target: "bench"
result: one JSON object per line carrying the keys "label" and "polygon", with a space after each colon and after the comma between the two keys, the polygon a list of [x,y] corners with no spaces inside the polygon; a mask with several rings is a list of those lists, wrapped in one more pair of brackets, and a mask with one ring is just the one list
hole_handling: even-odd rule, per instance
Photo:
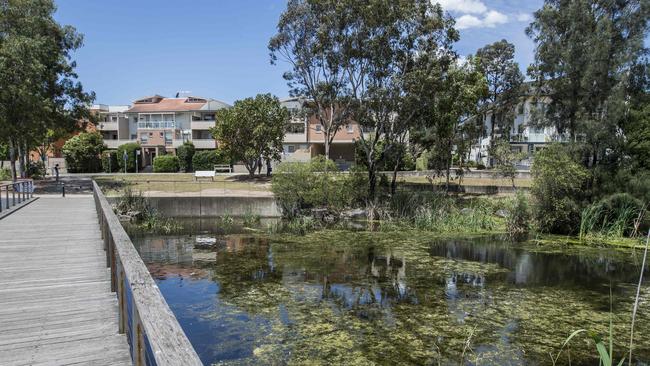
{"label": "bench", "polygon": [[228,173],[232,173],[232,170],[230,165],[225,165],[225,164],[223,165],[214,165],[214,170],[215,172],[220,171],[227,171]]}
{"label": "bench", "polygon": [[195,171],[194,174],[194,180],[198,180],[200,178],[211,178],[214,182],[215,172],[216,171]]}

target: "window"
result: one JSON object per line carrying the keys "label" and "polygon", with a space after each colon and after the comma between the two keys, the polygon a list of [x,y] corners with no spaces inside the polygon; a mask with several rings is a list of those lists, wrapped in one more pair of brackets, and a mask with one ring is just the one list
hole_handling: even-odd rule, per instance
{"label": "window", "polygon": [[203,120],[206,121],[211,121],[215,120],[215,115],[214,113],[211,113],[207,114],[203,114]]}
{"label": "window", "polygon": [[315,129],[317,133],[321,133],[322,131],[322,125],[320,124],[316,124]]}
{"label": "window", "polygon": [[353,133],[353,126],[351,124],[347,124],[346,127],[347,133]]}
{"label": "window", "polygon": [[295,146],[293,145],[288,145],[287,148],[289,153],[294,153],[295,151]]}
{"label": "window", "polygon": [[159,132],[159,136],[162,138],[164,135],[164,133],[163,132]]}
{"label": "window", "polygon": [[305,125],[302,123],[290,123],[287,128],[287,133],[291,133],[302,134],[305,132]]}
{"label": "window", "polygon": [[149,135],[147,133],[143,133],[140,135],[140,139],[142,143],[147,143],[148,141]]}
{"label": "window", "polygon": [[114,115],[113,114],[110,118],[111,122],[117,122],[118,120],[118,116]]}
{"label": "window", "polygon": [[165,134],[165,144],[172,144],[172,132],[170,131],[166,131]]}

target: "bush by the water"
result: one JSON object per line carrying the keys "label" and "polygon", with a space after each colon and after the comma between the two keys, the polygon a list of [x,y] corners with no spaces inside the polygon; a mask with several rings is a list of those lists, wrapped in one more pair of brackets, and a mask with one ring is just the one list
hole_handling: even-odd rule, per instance
{"label": "bush by the water", "polygon": [[223,164],[228,164],[231,162],[229,160],[222,151],[217,149],[218,150],[204,150],[196,151],[193,156],[192,161],[192,166],[193,170],[197,171],[214,170],[214,165]]}
{"label": "bush by the water", "polygon": [[11,179],[11,172],[10,168],[5,167],[1,167],[3,168],[0,168],[0,181],[4,180],[8,180]]}
{"label": "bush by the water", "polygon": [[509,201],[506,219],[506,231],[511,238],[515,240],[521,240],[526,238],[530,230],[531,214],[527,196],[519,190],[515,197]]}
{"label": "bush by the water", "polygon": [[124,154],[127,153],[126,168],[127,172],[135,172],[136,168],[136,151],[141,148],[140,144],[136,142],[132,143],[128,143],[120,145],[117,150],[117,158],[119,163],[120,171],[124,172],[125,165]]}
{"label": "bush by the water", "polygon": [[172,155],[162,155],[154,158],[153,165],[153,172],[178,172],[180,165],[180,160],[178,156]]}
{"label": "bush by the water", "polygon": [[102,136],[97,132],[84,132],[72,137],[66,141],[62,148],[68,171],[72,173],[93,173],[101,171],[101,153],[107,148],[104,144]]}
{"label": "bush by the water", "polygon": [[119,171],[119,165],[117,155],[117,151],[111,150],[112,151],[107,151],[102,154],[102,170],[106,173],[111,173]]}
{"label": "bush by the water", "polygon": [[168,234],[177,231],[181,229],[181,225],[172,219],[163,217],[154,209],[150,205],[148,199],[142,195],[142,192],[135,192],[130,187],[126,187],[122,196],[118,198],[116,205],[114,207],[114,211],[119,215],[127,217],[138,229],[151,232],[163,233]]}
{"label": "bush by the water", "polygon": [[192,142],[185,142],[176,149],[176,154],[180,160],[180,169],[186,172],[190,172],[193,171],[192,160],[196,151],[194,146]]}
{"label": "bush by the water", "polygon": [[534,217],[537,226],[540,231],[558,234],[567,234],[576,233],[580,223],[581,203],[584,197],[585,187],[590,173],[578,162],[572,156],[565,146],[555,143],[536,153],[531,170],[533,181],[531,192],[535,200]]}
{"label": "bush by the water", "polygon": [[287,162],[279,164],[272,182],[272,190],[282,210],[284,216],[293,217],[306,210],[314,208],[323,208],[334,212],[360,205],[366,192],[364,175],[354,171],[347,173],[340,172],[334,162],[323,157],[315,157],[309,162]]}

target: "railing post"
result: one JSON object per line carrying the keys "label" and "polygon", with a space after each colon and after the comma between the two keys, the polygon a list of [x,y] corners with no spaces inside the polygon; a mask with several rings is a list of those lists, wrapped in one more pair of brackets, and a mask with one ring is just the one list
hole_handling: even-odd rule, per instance
{"label": "railing post", "polygon": [[6,207],[8,211],[10,207],[9,198],[9,185],[7,185],[6,187],[5,185],[6,191]]}

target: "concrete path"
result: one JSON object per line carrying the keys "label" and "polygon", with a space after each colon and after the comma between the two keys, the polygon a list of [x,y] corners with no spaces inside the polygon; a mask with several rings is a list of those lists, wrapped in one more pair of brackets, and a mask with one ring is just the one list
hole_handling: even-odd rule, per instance
{"label": "concrete path", "polygon": [[0,221],[0,364],[5,365],[131,365],[131,360],[125,334],[118,334],[118,306],[115,294],[110,291],[109,271],[106,267],[106,259],[92,196],[80,195],[65,198],[44,196]]}

